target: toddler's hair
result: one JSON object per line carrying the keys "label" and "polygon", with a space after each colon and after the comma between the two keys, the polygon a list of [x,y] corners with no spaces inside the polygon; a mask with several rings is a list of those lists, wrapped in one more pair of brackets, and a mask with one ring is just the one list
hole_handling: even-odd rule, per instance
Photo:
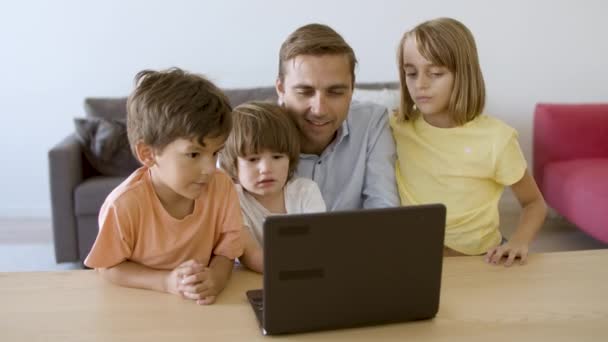
{"label": "toddler's hair", "polygon": [[252,101],[238,106],[234,109],[232,115],[233,129],[226,141],[224,149],[220,154],[220,165],[234,180],[238,180],[237,158],[261,152],[265,150],[277,153],[285,153],[289,159],[288,181],[293,175],[298,165],[300,150],[299,132],[286,109],[273,103]]}

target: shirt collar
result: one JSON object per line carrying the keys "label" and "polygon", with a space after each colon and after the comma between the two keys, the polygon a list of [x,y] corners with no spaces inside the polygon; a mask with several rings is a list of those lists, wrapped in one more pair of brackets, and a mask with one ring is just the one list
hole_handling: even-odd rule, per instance
{"label": "shirt collar", "polygon": [[304,159],[314,159],[319,158],[317,157],[322,157],[327,154],[333,152],[336,146],[338,146],[349,134],[349,115],[344,121],[343,121],[341,125],[338,129],[335,137],[330,143],[323,151],[320,156],[315,155],[317,154],[301,154],[300,157]]}

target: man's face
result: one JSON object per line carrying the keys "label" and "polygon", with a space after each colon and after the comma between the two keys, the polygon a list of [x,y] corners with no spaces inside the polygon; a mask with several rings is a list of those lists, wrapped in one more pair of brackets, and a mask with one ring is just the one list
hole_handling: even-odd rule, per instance
{"label": "man's face", "polygon": [[284,79],[277,79],[276,87],[280,103],[284,104],[292,113],[301,135],[301,149],[302,153],[320,154],[329,144],[333,140],[338,129],[347,116],[352,96],[352,79],[348,57],[342,54],[337,55],[299,55],[283,63]]}

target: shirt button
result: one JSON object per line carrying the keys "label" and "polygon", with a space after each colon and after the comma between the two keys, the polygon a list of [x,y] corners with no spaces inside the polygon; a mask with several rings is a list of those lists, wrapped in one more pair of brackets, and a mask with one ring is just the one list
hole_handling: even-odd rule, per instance
{"label": "shirt button", "polygon": [[322,162],[323,161],[319,161],[316,163],[320,165]]}

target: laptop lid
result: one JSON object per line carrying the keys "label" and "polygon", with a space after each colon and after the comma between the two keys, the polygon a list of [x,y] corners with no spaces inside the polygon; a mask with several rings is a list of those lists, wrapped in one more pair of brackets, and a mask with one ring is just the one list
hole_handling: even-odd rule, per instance
{"label": "laptop lid", "polygon": [[266,334],[292,333],[432,318],[437,313],[439,302],[446,209],[440,204],[308,214],[269,216],[264,223],[264,260],[265,264],[262,327]]}

